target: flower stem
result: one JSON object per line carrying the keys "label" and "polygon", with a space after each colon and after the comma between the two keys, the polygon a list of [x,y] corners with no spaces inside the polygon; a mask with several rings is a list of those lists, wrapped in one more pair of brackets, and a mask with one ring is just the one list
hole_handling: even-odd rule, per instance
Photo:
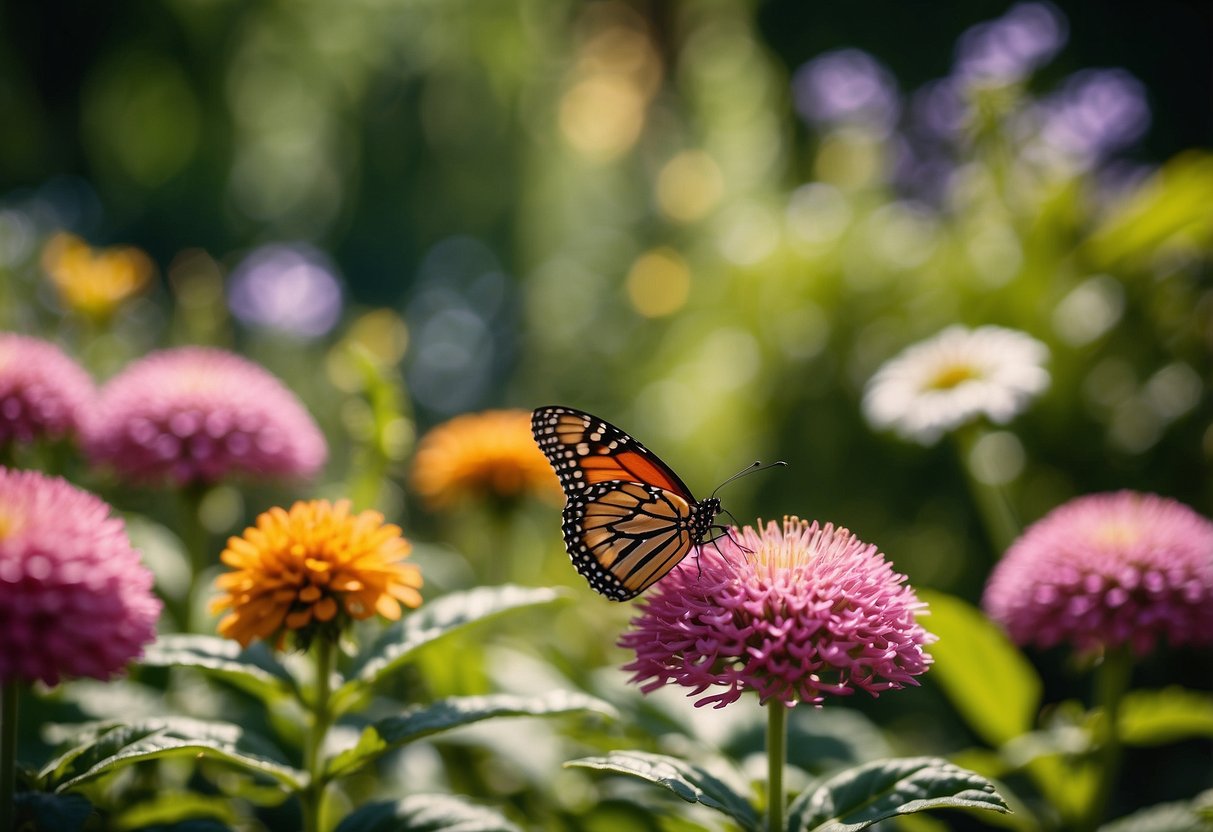
{"label": "flower stem", "polygon": [[17,682],[9,681],[0,686],[0,829],[15,829],[16,754],[19,687]]}
{"label": "flower stem", "polygon": [[783,832],[784,820],[784,792],[783,779],[786,757],[787,709],[783,702],[773,699],[766,704],[768,713],[767,749],[768,761],[768,832]]}
{"label": "flower stem", "polygon": [[314,642],[316,650],[316,675],[315,694],[312,706],[312,725],[305,744],[305,768],[309,775],[309,783],[301,797],[303,809],[304,832],[319,832],[323,813],[326,784],[323,768],[324,761],[322,753],[325,738],[332,721],[330,706],[332,676],[335,670],[337,651],[334,642],[328,638],[320,637]]}
{"label": "flower stem", "polygon": [[201,519],[201,505],[206,493],[206,486],[192,483],[181,488],[179,492],[180,514],[180,522],[179,535],[184,544],[189,561],[190,573],[190,581],[183,594],[178,612],[178,624],[182,632],[192,632],[193,600],[194,588],[208,563],[209,534]]}
{"label": "flower stem", "polygon": [[983,435],[981,428],[973,426],[956,430],[953,435],[957,452],[971,495],[983,521],[988,537],[997,557],[1001,556],[1022,531],[1022,527],[1009,502],[1006,492],[1003,488],[981,481],[973,472],[971,459],[974,448]]}
{"label": "flower stem", "polygon": [[1096,761],[1096,783],[1083,828],[1093,830],[1097,828],[1107,811],[1119,769],[1122,752],[1122,744],[1120,730],[1120,705],[1130,685],[1133,665],[1133,655],[1128,645],[1106,651],[1102,664],[1096,670],[1095,687],[1096,704],[1102,713],[1101,730]]}

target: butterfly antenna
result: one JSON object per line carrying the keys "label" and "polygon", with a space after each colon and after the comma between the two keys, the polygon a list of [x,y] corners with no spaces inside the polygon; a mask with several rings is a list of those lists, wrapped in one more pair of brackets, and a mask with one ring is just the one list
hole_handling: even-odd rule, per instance
{"label": "butterfly antenna", "polygon": [[786,467],[787,463],[783,461],[778,461],[766,464],[763,464],[760,460],[755,462],[731,476],[722,483],[712,492],[711,497],[715,497],[719,490],[730,483],[742,477],[758,471],[778,467]]}

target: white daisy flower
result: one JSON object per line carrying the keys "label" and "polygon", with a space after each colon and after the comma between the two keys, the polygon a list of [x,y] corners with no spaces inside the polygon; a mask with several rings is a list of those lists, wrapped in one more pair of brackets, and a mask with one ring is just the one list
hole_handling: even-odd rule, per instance
{"label": "white daisy flower", "polygon": [[935,443],[942,434],[982,416],[999,425],[1008,422],[1049,386],[1050,376],[1043,366],[1049,355],[1046,345],[1022,332],[989,325],[971,330],[959,325],[948,328],[929,339],[911,346],[881,367],[868,383],[862,406],[869,423],[877,429],[894,429],[901,437],[927,445]]}

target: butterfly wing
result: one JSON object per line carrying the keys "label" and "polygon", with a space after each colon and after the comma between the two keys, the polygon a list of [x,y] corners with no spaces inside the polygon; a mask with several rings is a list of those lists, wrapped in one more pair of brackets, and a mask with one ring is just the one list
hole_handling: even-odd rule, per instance
{"label": "butterfly wing", "polygon": [[619,481],[650,484],[677,494],[689,502],[695,502],[690,490],[668,466],[640,443],[622,430],[593,415],[567,407],[554,406],[536,409],[532,416],[533,433],[537,443],[555,470],[566,496],[597,483]]}
{"label": "butterfly wing", "polygon": [[690,520],[697,508],[672,492],[646,484],[616,481],[593,486],[570,498],[564,510],[564,540],[574,565],[596,591],[614,600],[626,600],[636,596],[662,577],[683,559],[697,541]]}
{"label": "butterfly wing", "polygon": [[697,503],[686,486],[668,466],[628,434],[593,415],[567,407],[546,407],[534,411],[532,425],[537,443],[555,469],[566,496],[563,528],[566,547],[577,569],[597,592],[618,601],[635,597],[671,570],[709,530],[719,505],[714,499]]}

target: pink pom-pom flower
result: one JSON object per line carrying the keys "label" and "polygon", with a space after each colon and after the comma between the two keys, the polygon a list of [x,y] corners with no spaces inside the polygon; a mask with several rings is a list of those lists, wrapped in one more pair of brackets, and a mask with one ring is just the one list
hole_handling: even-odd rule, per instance
{"label": "pink pom-pom flower", "polygon": [[54,344],[36,338],[10,333],[0,333],[0,449],[12,442],[29,442],[39,439],[58,439],[74,434],[79,427],[81,416],[95,395],[93,382],[86,372]]}
{"label": "pink pom-pom flower", "polygon": [[64,481],[34,472],[0,468],[0,683],[41,681],[52,686],[65,677],[110,678],[141,654],[143,646],[153,639],[162,604],[152,592],[153,578],[130,543],[122,522],[101,499]]}
{"label": "pink pom-pom flower", "polygon": [[327,443],[315,422],[296,396],[265,369],[235,354],[214,348],[184,347],[156,352],[132,364],[103,386],[94,417],[87,422],[84,447],[92,463],[108,466],[127,479],[142,482],[168,480],[176,484],[209,483],[240,475],[258,478],[305,478],[317,473],[327,457]]}
{"label": "pink pom-pom flower", "polygon": [[1129,645],[1140,655],[1149,654],[1164,637],[1174,646],[1213,644],[1213,523],[1175,500],[1129,491],[1082,496],[1060,506],[1028,528],[1008,550],[991,575],[983,597],[984,610],[1019,644],[1046,648],[1065,643],[1082,652]]}
{"label": "pink pom-pom flower", "polygon": [[735,701],[746,691],[755,691],[761,702],[822,704],[827,696],[852,694],[857,688],[872,694],[917,684],[914,677],[926,671],[931,661],[924,648],[935,640],[915,619],[925,606],[873,545],[863,543],[848,530],[789,517],[781,525],[771,522],[757,530],[749,526],[700,547],[665,577],[639,606],[641,611],[619,643],[635,652],[635,660],[624,666],[646,693],[672,682],[691,689],[690,697],[713,691],[695,704],[722,707]]}

